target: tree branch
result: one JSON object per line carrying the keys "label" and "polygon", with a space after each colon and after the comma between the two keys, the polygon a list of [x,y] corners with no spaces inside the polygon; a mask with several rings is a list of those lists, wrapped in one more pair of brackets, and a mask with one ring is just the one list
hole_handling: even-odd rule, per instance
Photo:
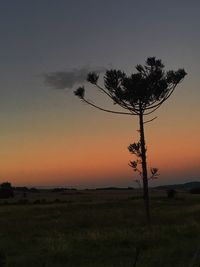
{"label": "tree branch", "polygon": [[[176,86],[178,85],[176,83],[169,91],[166,95],[158,104],[151,106],[145,108],[145,110],[152,110],[150,109],[156,108],[157,110],[157,106],[158,107],[170,97],[174,91]],[[149,113],[144,114],[147,115],[151,113]]]}
{"label": "tree branch", "polygon": [[102,108],[92,103],[84,98],[81,99],[81,100],[86,103],[93,107],[102,111],[115,114],[126,115],[137,115],[137,114],[125,112],[119,112],[115,111]]}
{"label": "tree branch", "polygon": [[147,121],[144,121],[144,124],[151,122],[156,119],[158,118],[156,117],[154,117],[154,118]]}
{"label": "tree branch", "polygon": [[176,84],[169,94],[166,95],[166,97],[164,97],[162,101],[160,101],[157,105],[151,106],[145,109],[148,110],[152,110],[149,112],[143,114],[146,115],[150,115],[151,114],[156,110],[170,97],[174,91],[177,84]]}
{"label": "tree branch", "polygon": [[109,93],[102,87],[98,84],[96,84],[98,83],[94,84],[98,89],[104,93],[113,101],[114,101],[123,108],[124,108],[132,112],[133,110],[134,109],[122,100],[120,98],[120,102],[115,100],[113,97],[113,95]]}

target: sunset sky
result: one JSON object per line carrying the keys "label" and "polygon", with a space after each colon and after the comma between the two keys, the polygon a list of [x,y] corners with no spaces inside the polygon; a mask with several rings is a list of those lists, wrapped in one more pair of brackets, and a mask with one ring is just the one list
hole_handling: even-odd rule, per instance
{"label": "sunset sky", "polygon": [[[200,179],[200,89],[200,18],[199,14],[200,2],[196,0],[141,1],[129,0],[19,0],[0,0],[0,31],[1,35],[0,50],[0,182],[8,181],[17,186],[72,186],[81,188],[103,186],[137,186],[134,182],[136,176],[128,165],[129,160],[133,160],[127,149],[128,145],[138,140],[138,119],[134,117],[108,114],[91,108],[74,96],[73,90],[83,84],[88,71],[97,70],[103,75],[104,69],[117,68],[129,73],[134,72],[136,64],[144,64],[147,57],[155,56],[164,62],[166,70],[184,68],[188,74],[168,101],[148,119],[157,116],[156,120],[145,126],[149,167],[159,167],[160,177],[158,181],[151,182],[152,186],[157,184],[180,183]],[[108,108],[117,108],[95,90],[86,84],[88,98]],[[46,78],[53,74],[63,78],[48,84]]]}

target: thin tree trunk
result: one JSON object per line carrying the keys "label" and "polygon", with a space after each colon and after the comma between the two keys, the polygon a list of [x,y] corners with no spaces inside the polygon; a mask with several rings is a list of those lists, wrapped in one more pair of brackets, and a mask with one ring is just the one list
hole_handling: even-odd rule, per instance
{"label": "thin tree trunk", "polygon": [[145,139],[144,134],[144,130],[143,113],[141,108],[139,117],[140,129],[140,138],[141,150],[142,166],[143,184],[143,194],[146,213],[146,220],[149,227],[151,223],[150,215],[149,198],[148,181],[147,167],[146,154]]}

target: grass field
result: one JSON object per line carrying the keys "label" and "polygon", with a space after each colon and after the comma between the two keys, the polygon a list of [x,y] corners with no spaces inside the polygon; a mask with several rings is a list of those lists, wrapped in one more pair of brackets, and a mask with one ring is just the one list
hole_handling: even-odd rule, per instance
{"label": "grass field", "polygon": [[[25,204],[5,203],[0,206],[0,261],[6,261],[4,266],[15,267],[59,267],[63,266],[76,267],[132,267],[135,259],[136,249],[140,251],[136,267],[190,267],[192,259],[200,245],[200,196],[183,193],[178,194],[176,199],[167,199],[166,195],[155,192],[151,194],[152,226],[149,231],[145,226],[145,222],[143,202],[133,190],[94,191],[75,191],[64,194],[46,192],[27,195],[29,203]],[[196,255],[194,267],[200,266],[200,255]],[[11,202],[19,202],[19,195]],[[43,199],[42,204],[37,204],[39,199]]]}

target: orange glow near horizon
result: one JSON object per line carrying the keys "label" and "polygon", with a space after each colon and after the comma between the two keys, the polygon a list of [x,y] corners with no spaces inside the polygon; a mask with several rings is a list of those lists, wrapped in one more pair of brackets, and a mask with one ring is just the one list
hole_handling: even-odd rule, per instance
{"label": "orange glow near horizon", "polygon": [[[20,145],[19,139],[13,139],[9,147],[2,143],[2,148],[6,153],[1,152],[1,159],[2,165],[0,174],[3,180],[10,180],[13,184],[33,186],[36,185],[67,185],[102,184],[112,184],[123,183],[125,179],[132,187],[132,179],[137,176],[128,165],[129,160],[133,160],[134,156],[130,154],[127,149],[128,144],[132,141],[131,133],[133,128],[128,124],[127,130],[122,128],[116,133],[114,128],[109,133],[104,131],[98,132],[98,128],[91,137],[84,132],[81,136],[79,132],[67,138],[63,135],[62,137],[56,138],[54,133],[47,136],[43,133],[30,141],[30,137],[23,140]],[[150,127],[146,127],[147,151],[148,167],[158,167],[161,174],[160,179],[162,183],[162,177],[172,177],[183,174],[198,173],[199,169],[200,149],[196,144],[198,139],[197,135],[188,141],[187,137],[188,131],[180,136],[176,129],[171,137],[164,127],[160,127],[158,132],[154,131],[157,125],[153,125]],[[134,136],[137,137],[137,131]]]}

